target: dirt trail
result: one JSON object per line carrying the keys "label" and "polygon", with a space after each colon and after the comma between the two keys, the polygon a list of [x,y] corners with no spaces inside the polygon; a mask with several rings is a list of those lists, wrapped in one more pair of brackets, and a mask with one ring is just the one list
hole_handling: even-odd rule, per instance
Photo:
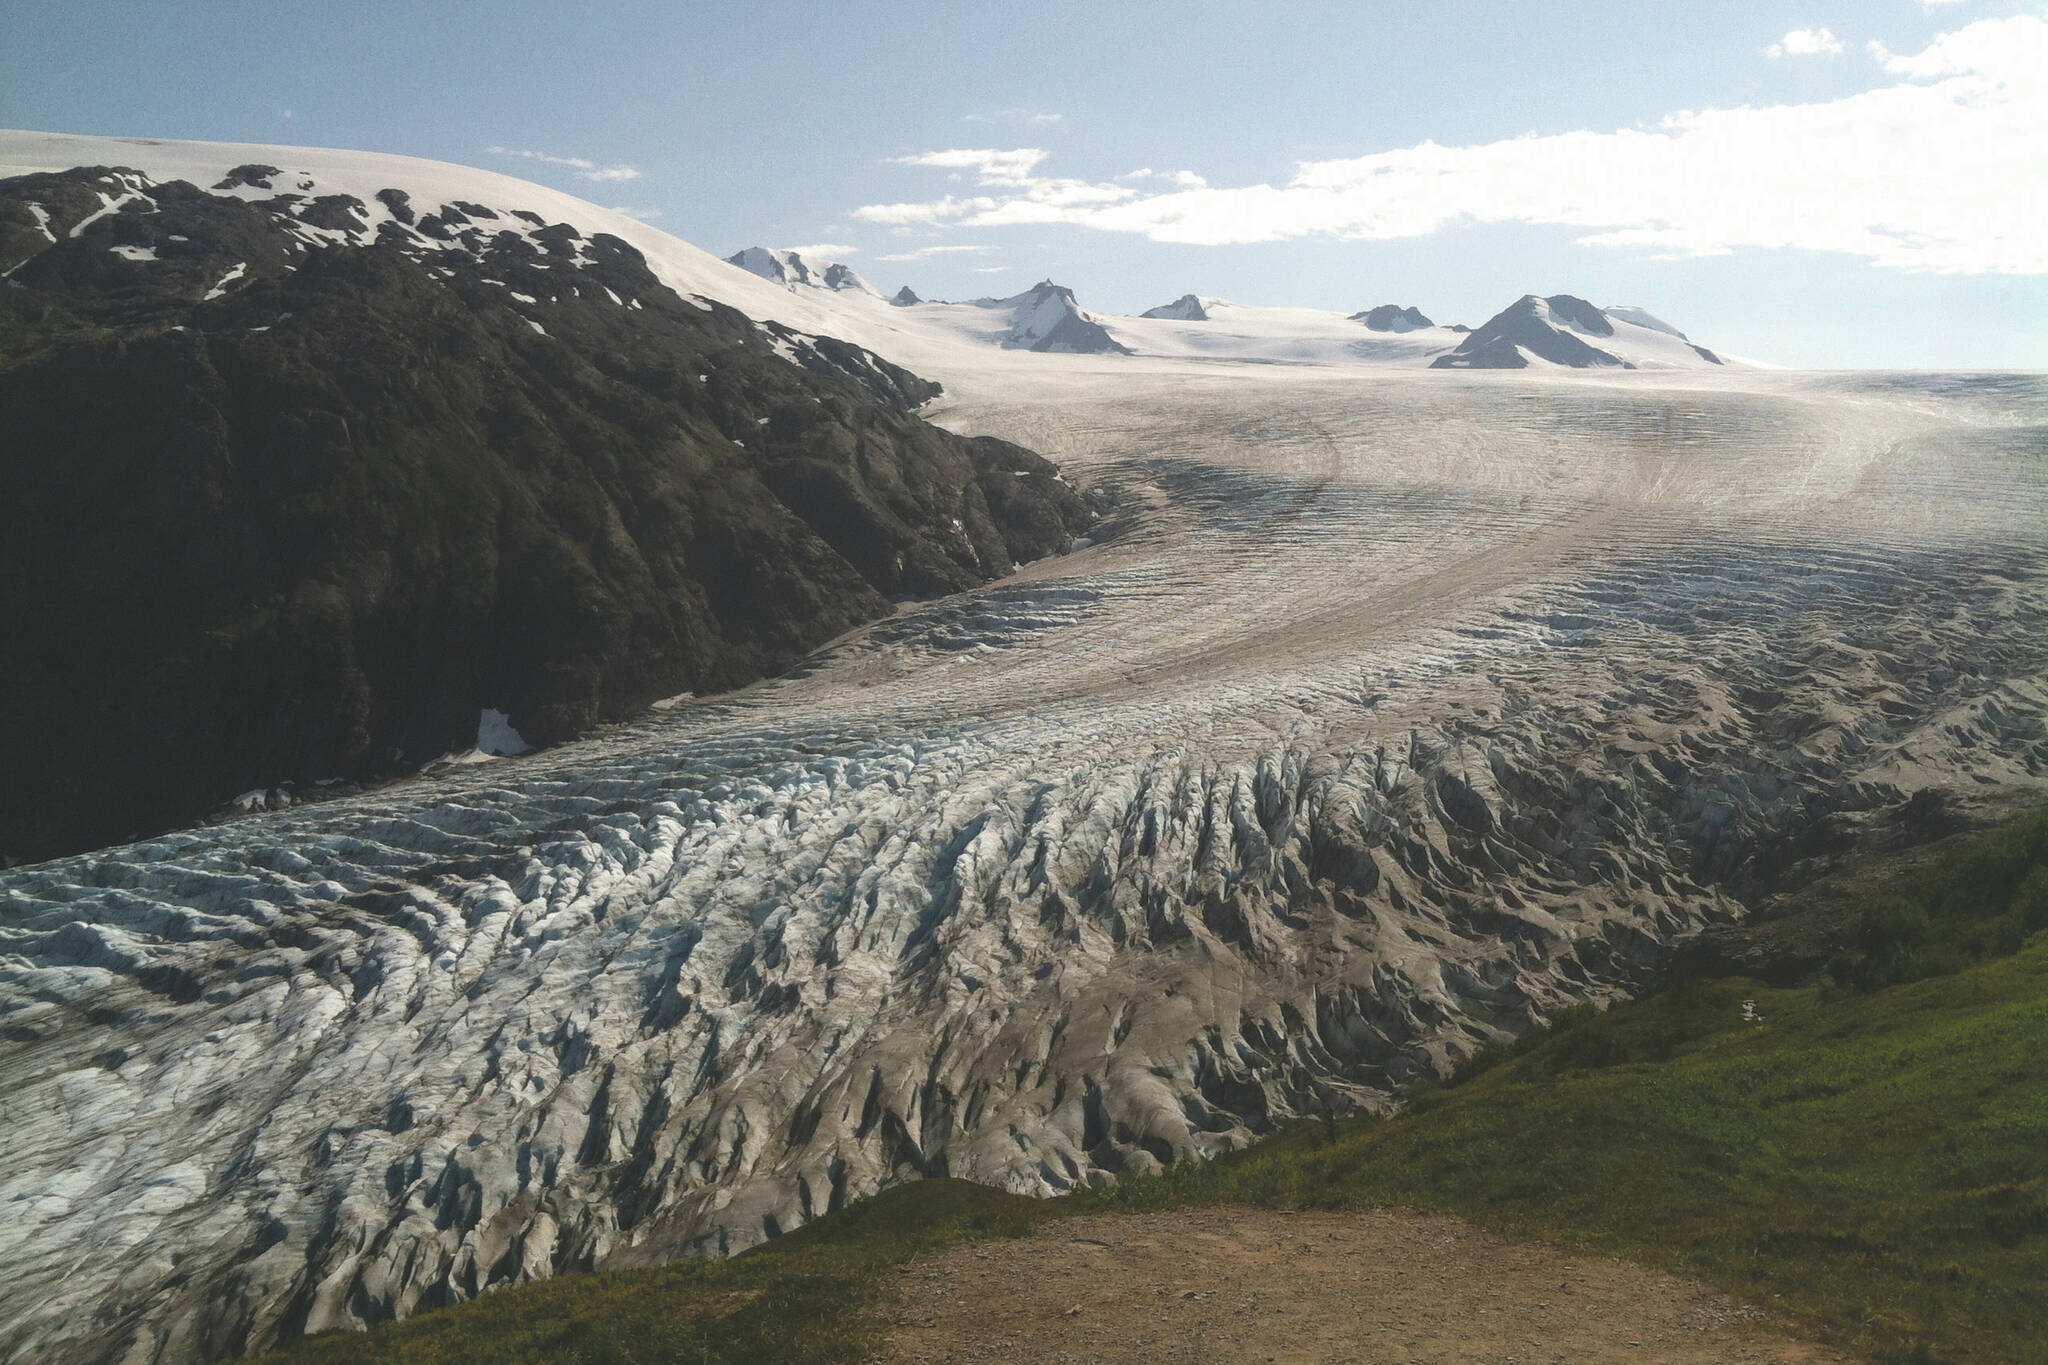
{"label": "dirt trail", "polygon": [[885,1360],[903,1365],[1030,1362],[1063,1365],[1272,1362],[1276,1365],[1390,1365],[1394,1362],[1472,1365],[1599,1365],[1604,1362],[1768,1362],[1772,1365],[1847,1362],[1850,1357],[1770,1331],[1767,1314],[1694,1283],[1638,1266],[1568,1254],[1553,1245],[1506,1240],[1455,1219],[1404,1211],[1318,1212],[1212,1209],[1060,1220],[1027,1239],[967,1244],[904,1268],[888,1312],[896,1325]]}

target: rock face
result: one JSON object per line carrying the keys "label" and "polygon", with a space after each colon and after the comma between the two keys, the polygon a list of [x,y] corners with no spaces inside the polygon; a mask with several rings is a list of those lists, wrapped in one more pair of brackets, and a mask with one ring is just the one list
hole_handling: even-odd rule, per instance
{"label": "rock face", "polygon": [[1470,333],[1456,349],[1433,360],[1433,368],[1518,369],[1527,367],[1532,359],[1570,368],[1695,368],[1725,364],[1713,351],[1690,342],[1681,331],[1639,308],[1622,306],[1603,310],[1571,295],[1543,297],[1528,295]]}
{"label": "rock face", "polygon": [[1071,289],[1046,280],[1022,294],[1008,298],[979,300],[980,306],[1011,310],[1012,324],[1000,343],[1007,348],[1074,354],[1130,354],[1129,349],[1117,342],[1104,328],[1078,306]]}
{"label": "rock face", "polygon": [[1189,321],[1208,321],[1208,314],[1201,300],[1197,295],[1190,293],[1182,296],[1173,302],[1155,307],[1142,313],[1141,317]]}
{"label": "rock face", "polygon": [[1469,334],[1456,349],[1432,361],[1432,368],[1511,369],[1527,368],[1530,354],[1566,368],[1635,368],[1633,364],[1582,339],[1582,335],[1613,337],[1614,325],[1594,306],[1568,294],[1544,298],[1528,294]]}
{"label": "rock face", "polygon": [[894,306],[905,307],[917,304],[923,301],[908,285],[903,285],[890,301]]}
{"label": "rock face", "polygon": [[1426,329],[1435,324],[1417,308],[1385,304],[1351,315],[1352,320],[1362,322],[1369,330],[1400,333]]}
{"label": "rock face", "polygon": [[787,667],[820,642],[889,610],[890,599],[953,592],[1065,547],[1087,514],[1048,464],[1016,446],[953,437],[910,415],[937,387],[859,348],[679,299],[624,242],[500,207],[297,194],[274,167],[246,165],[211,192],[105,167],[0,181],[0,430],[0,626],[11,660],[0,680],[0,851],[33,858],[169,826],[253,789],[386,772],[473,744],[487,707],[533,744],[554,743],[676,692],[724,689]]}
{"label": "rock face", "polygon": [[881,297],[880,293],[849,267],[837,262],[808,262],[796,251],[752,247],[734,254],[726,261],[760,277],[793,289],[810,287],[832,292],[852,292]]}

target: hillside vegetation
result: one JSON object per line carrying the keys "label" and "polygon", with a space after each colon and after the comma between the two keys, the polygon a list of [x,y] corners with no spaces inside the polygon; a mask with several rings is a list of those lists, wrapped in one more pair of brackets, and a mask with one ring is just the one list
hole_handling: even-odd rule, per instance
{"label": "hillside vegetation", "polygon": [[948,1180],[906,1185],[736,1259],[542,1282],[359,1335],[319,1337],[271,1359],[285,1361],[812,1362],[862,1359],[885,1328],[871,1308],[891,1267],[960,1238],[1017,1235],[1063,1214],[1227,1204],[1330,1209],[1394,1203],[1436,1210],[1688,1273],[1803,1319],[1820,1337],[1883,1361],[2048,1361],[2048,1059],[2048,810],[1959,844],[1859,895],[1842,924],[1845,941],[1814,982],[1777,988],[1742,976],[1679,981],[1657,996],[1606,1011],[1576,1010],[1419,1093],[1398,1116],[1304,1124],[1236,1157],[1043,1204]]}

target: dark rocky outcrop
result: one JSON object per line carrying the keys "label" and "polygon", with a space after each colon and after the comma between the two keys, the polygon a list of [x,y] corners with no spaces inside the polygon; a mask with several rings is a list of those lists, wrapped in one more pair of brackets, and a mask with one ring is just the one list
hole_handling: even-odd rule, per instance
{"label": "dark rocky outcrop", "polygon": [[727,263],[788,288],[810,286],[833,292],[850,291],[880,296],[878,292],[851,268],[837,262],[822,262],[816,269],[796,251],[754,247],[749,247],[727,258]]}
{"label": "dark rocky outcrop", "polygon": [[[1015,445],[951,436],[906,411],[938,388],[850,344],[757,325],[732,309],[679,299],[624,241],[467,205],[284,199],[252,203],[105,167],[0,180],[0,478],[0,772],[0,852],[33,859],[187,821],[247,788],[394,772],[474,742],[481,708],[501,709],[530,743],[558,742],[675,692],[725,689],[786,668],[819,643],[889,610],[890,599],[954,592],[1066,547],[1089,514],[1048,463]],[[274,169],[248,166],[228,180],[261,188]]]}
{"label": "dark rocky outcrop", "polygon": [[1633,369],[1633,365],[1580,339],[1579,332],[1602,337],[1615,334],[1611,322],[1595,306],[1573,296],[1561,295],[1544,298],[1528,294],[1472,332],[1455,349],[1434,359],[1431,368],[1516,369],[1528,366],[1525,352],[1559,365],[1574,368],[1614,368]]}
{"label": "dark rocky outcrop", "polygon": [[1567,295],[1550,296],[1542,300],[1554,320],[1572,329],[1596,336],[1609,337],[1614,335],[1613,325],[1601,310],[1583,299]]}
{"label": "dark rocky outcrop", "polygon": [[924,301],[907,285],[903,285],[891,299],[891,303],[899,307],[915,305]]}
{"label": "dark rocky outcrop", "polygon": [[1130,354],[1129,349],[1114,340],[1100,324],[1076,312],[1062,318],[1045,334],[1028,343],[1028,349],[1035,351],[1080,354]]}
{"label": "dark rocky outcrop", "polygon": [[851,289],[867,292],[874,292],[858,274],[843,264],[831,263],[824,270],[822,280],[825,288],[835,291]]}
{"label": "dark rocky outcrop", "polygon": [[1209,316],[1198,295],[1188,293],[1169,304],[1161,305],[1147,310],[1140,315],[1147,318],[1193,321],[1207,321]]}
{"label": "dark rocky outcrop", "polygon": [[272,180],[282,174],[279,167],[258,163],[247,163],[233,168],[212,188],[224,191],[244,187],[264,189],[273,189]]}
{"label": "dark rocky outcrop", "polygon": [[1385,304],[1351,315],[1350,320],[1362,322],[1369,330],[1400,333],[1425,329],[1435,324],[1417,308]]}

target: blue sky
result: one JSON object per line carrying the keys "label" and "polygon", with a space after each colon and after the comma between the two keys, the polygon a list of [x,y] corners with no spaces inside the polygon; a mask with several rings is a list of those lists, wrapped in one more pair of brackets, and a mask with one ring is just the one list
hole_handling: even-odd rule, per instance
{"label": "blue sky", "polygon": [[1719,349],[1784,364],[2048,368],[2048,44],[2043,4],[1992,0],[1649,4],[1038,4],[999,14],[985,4],[413,3],[97,3],[14,0],[0,57],[0,125],[61,131],[355,147],[489,166],[637,211],[709,250],[828,244],[876,284],[942,298],[1013,292],[1050,275],[1102,311],[1133,312],[1189,291],[1247,301],[1356,309],[1391,300],[1472,325],[1529,290],[1646,306]]}

